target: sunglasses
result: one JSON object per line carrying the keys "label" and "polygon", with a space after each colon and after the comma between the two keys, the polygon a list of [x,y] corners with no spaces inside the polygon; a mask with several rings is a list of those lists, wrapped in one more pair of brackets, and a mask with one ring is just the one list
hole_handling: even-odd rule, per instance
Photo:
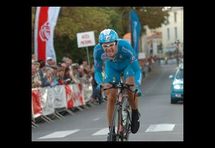
{"label": "sunglasses", "polygon": [[115,45],[116,45],[116,42],[112,42],[114,43],[104,44],[102,44],[102,46],[105,50],[106,49]]}

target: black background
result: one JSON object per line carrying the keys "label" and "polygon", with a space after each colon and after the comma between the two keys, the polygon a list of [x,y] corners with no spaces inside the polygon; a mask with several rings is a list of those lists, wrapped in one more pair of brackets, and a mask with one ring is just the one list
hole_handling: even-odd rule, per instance
{"label": "black background", "polygon": [[[87,0],[42,0],[28,0],[31,2],[26,2],[15,4],[12,6],[7,6],[9,10],[2,12],[3,16],[1,21],[4,27],[1,27],[1,31],[7,33],[2,37],[6,42],[2,43],[2,51],[4,51],[2,58],[3,60],[2,64],[12,71],[2,71],[5,75],[6,73],[5,82],[3,86],[6,90],[2,92],[5,97],[1,98],[8,102],[1,105],[6,109],[1,113],[5,116],[2,121],[8,126],[4,137],[10,141],[15,141],[21,144],[46,144],[50,142],[31,142],[31,47],[32,49],[31,40],[31,7],[34,6],[183,6],[184,8],[184,82],[185,95],[184,104],[184,142],[156,142],[156,144],[174,144],[178,143],[185,144],[192,144],[197,143],[211,136],[201,133],[205,130],[210,130],[210,125],[213,129],[212,123],[213,117],[208,120],[206,117],[208,114],[202,112],[209,107],[207,103],[215,97],[208,97],[208,93],[203,93],[204,88],[207,90],[210,84],[206,79],[207,75],[203,75],[209,71],[208,64],[204,64],[210,54],[210,50],[212,54],[212,49],[209,49],[207,42],[203,41],[207,36],[201,34],[206,31],[208,26],[204,26],[206,20],[200,17],[204,8],[200,2],[186,3],[185,5],[185,0],[149,0],[145,1],[141,0],[130,0],[130,2],[126,1],[108,0],[97,1]],[[150,144],[153,142],[139,142],[137,143],[126,143],[129,144]],[[61,144],[65,142],[56,142],[54,144]],[[77,144],[89,144],[85,142]],[[72,144],[67,142],[66,144]]]}

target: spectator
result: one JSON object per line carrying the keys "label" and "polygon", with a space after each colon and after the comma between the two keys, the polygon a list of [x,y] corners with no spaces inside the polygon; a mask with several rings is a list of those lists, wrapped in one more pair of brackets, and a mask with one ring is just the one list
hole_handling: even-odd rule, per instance
{"label": "spectator", "polygon": [[63,85],[64,83],[64,76],[65,68],[63,67],[58,67],[57,70],[57,77],[58,83],[59,85]]}
{"label": "spectator", "polygon": [[64,62],[60,64],[60,67],[62,67],[66,68],[67,67],[66,62],[65,64]]}
{"label": "spectator", "polygon": [[40,77],[42,85],[41,83],[42,88],[43,87],[44,87],[46,82],[45,73],[46,68],[45,63],[45,62],[46,61],[42,60],[37,61],[40,63],[39,72]]}
{"label": "spectator", "polygon": [[53,78],[52,86],[54,86],[59,85],[58,81],[57,72],[57,68],[59,68],[55,65],[53,65],[52,67],[51,65],[52,71],[52,80]]}
{"label": "spectator", "polygon": [[78,63],[74,63],[73,65],[72,63],[72,66],[74,78],[79,84],[80,82],[80,78],[81,80],[80,76],[80,72],[79,68],[80,70],[79,65]]}
{"label": "spectator", "polygon": [[46,67],[45,69],[44,78],[41,80],[43,80],[42,83],[42,87],[47,87],[48,86],[52,87],[58,85],[58,82],[54,75],[54,69],[53,69],[50,67]]}
{"label": "spectator", "polygon": [[56,65],[56,61],[51,57],[47,57],[46,63],[47,61],[46,65],[52,67],[50,66]]}
{"label": "spectator", "polygon": [[62,66],[66,68],[65,69],[64,79],[71,79],[73,83],[78,83],[78,82],[75,78],[73,72],[72,63],[72,59],[65,57],[64,57],[62,61],[65,63],[62,63]]}
{"label": "spectator", "polygon": [[80,66],[80,70],[81,78],[84,74],[85,73],[89,73],[90,72],[90,68],[89,65],[88,65],[86,60],[84,60]]}
{"label": "spectator", "polygon": [[84,60],[80,66],[79,70],[81,79],[82,81],[82,83],[88,83],[88,85],[91,81],[91,76],[92,78],[90,71],[90,65],[88,65],[86,60]]}
{"label": "spectator", "polygon": [[40,77],[38,70],[39,70],[39,63],[38,62],[34,62],[33,64],[32,62],[32,88],[39,87],[40,87],[42,83]]}

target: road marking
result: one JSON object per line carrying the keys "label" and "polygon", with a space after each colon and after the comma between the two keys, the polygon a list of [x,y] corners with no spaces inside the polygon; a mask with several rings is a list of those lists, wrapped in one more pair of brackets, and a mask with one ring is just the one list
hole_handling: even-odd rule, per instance
{"label": "road marking", "polygon": [[175,124],[153,124],[149,126],[145,132],[153,132],[168,131],[172,131],[175,126]]}
{"label": "road marking", "polygon": [[98,131],[91,135],[94,135],[92,136],[103,135],[107,135],[109,133],[109,129],[108,128],[104,128]]}
{"label": "road marking", "polygon": [[73,130],[61,131],[57,131],[42,137],[41,137],[37,139],[41,139],[56,138],[62,138],[74,133],[78,132],[80,129],[77,129]]}
{"label": "road marking", "polygon": [[99,117],[95,118],[94,117],[93,121],[96,121],[100,119]]}

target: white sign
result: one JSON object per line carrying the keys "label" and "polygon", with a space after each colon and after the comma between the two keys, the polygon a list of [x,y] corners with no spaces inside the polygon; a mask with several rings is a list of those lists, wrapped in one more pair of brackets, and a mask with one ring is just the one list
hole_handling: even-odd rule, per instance
{"label": "white sign", "polygon": [[138,56],[138,59],[145,59],[145,53],[141,52],[140,52]]}
{"label": "white sign", "polygon": [[92,31],[90,32],[77,33],[77,36],[78,48],[92,46],[96,45],[95,44],[95,39],[94,32]]}

